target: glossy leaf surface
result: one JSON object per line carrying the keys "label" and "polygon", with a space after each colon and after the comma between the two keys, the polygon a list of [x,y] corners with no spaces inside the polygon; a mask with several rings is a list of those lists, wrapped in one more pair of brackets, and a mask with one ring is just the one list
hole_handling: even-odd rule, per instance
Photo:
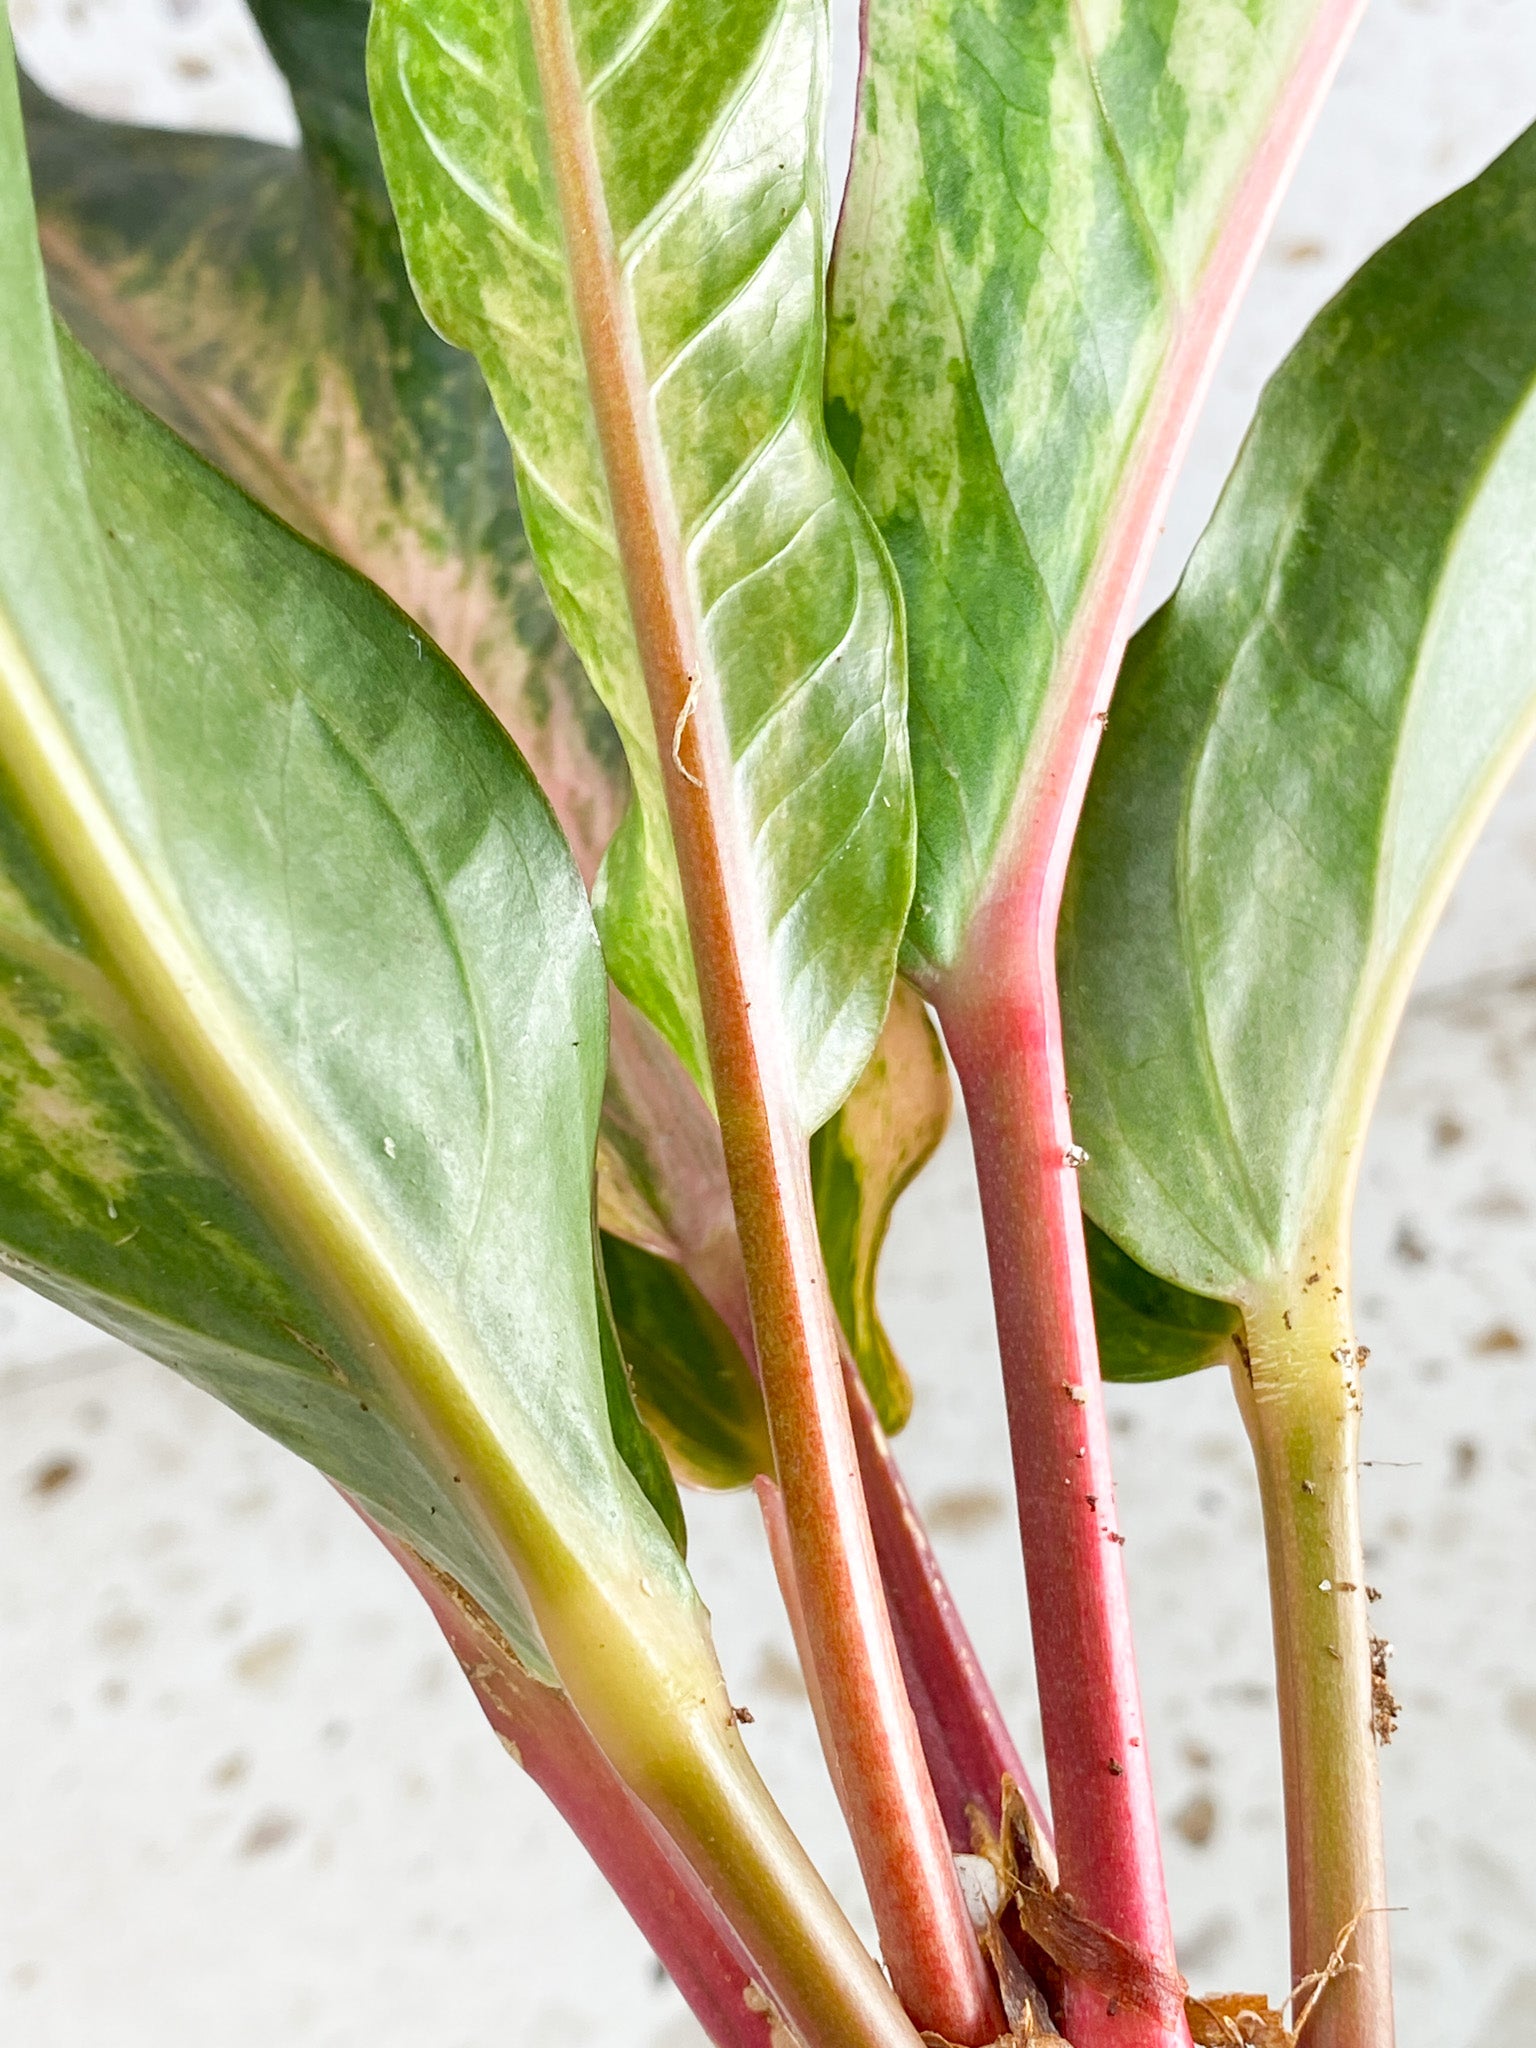
{"label": "glossy leaf surface", "polygon": [[[351,0],[261,0],[257,18],[293,92],[304,130],[299,152],[233,138],[178,134],[98,121],[60,107],[23,82],[29,145],[52,296],[73,327],[131,391],[267,505],[380,584],[459,661],[533,765],[590,882],[629,796],[618,738],[551,615],[521,529],[510,451],[477,365],[426,326],[405,272],[368,113],[364,55],[367,9]],[[681,1262],[708,1291],[742,1288],[719,1135],[696,1087],[667,1045],[625,1006],[615,1017],[598,1160],[606,1226]]]}
{"label": "glossy leaf surface", "polygon": [[[816,0],[598,5],[592,0],[383,0],[369,46],[375,116],[413,280],[436,326],[479,356],[514,447],[525,521],[558,617],[612,714],[629,760],[636,799],[608,855],[597,903],[611,973],[708,1086],[707,1061],[634,607],[660,606],[691,648],[687,692],[666,745],[692,780],[707,747],[714,819],[758,948],[800,1120],[807,1133],[827,1120],[864,1068],[883,1020],[910,890],[912,850],[899,601],[881,548],[827,445],[821,417],[824,25]],[[667,557],[661,592],[622,559],[620,530],[639,518]],[[562,218],[577,200],[600,217],[579,291]],[[608,480],[619,416],[639,452],[617,525]],[[622,369],[621,392],[582,353],[596,331]]]}
{"label": "glossy leaf surface", "polygon": [[1072,0],[870,0],[863,89],[853,166],[834,262],[828,396],[831,433],[893,554],[907,599],[920,864],[906,958],[919,977],[949,970],[1035,799],[1077,665],[1094,657],[1096,607],[1112,629],[1142,548],[1139,536],[1124,551],[1124,520],[1152,522],[1145,499],[1173,452],[1159,438],[1200,379],[1213,299],[1231,288],[1222,235],[1252,238],[1276,189],[1286,150],[1247,186],[1249,164],[1300,116],[1286,99],[1352,10],[1320,0],[1131,0],[1091,6]]}
{"label": "glossy leaf surface", "polygon": [[297,151],[238,138],[166,132],[87,118],[24,86],[29,148],[53,301],[78,337],[126,388],[271,509],[381,585],[457,661],[516,739],[554,805],[586,876],[592,876],[627,800],[627,779],[613,729],[550,615],[522,532],[510,455],[479,369],[430,331],[409,286],[373,137],[365,77],[366,0],[256,0],[256,19],[293,93],[303,138]]}
{"label": "glossy leaf surface", "polygon": [[374,1514],[475,1593],[536,1670],[549,1670],[539,1639],[571,1599],[633,1600],[642,1573],[688,1632],[698,1610],[673,1544],[619,1456],[609,1418],[594,1282],[590,1182],[605,1047],[603,970],[579,877],[534,780],[462,680],[379,594],[269,518],[118,392],[67,338],[56,351],[34,236],[10,66],[0,86],[0,295],[8,375],[0,392],[0,758],[3,779],[0,1235],[13,1272],[183,1372],[335,1477]]}
{"label": "glossy leaf surface", "polygon": [[1083,1190],[1093,1213],[1136,1260],[1185,1287],[1233,1301],[1295,1273],[1316,1239],[1333,1245],[1346,1224],[1365,1121],[1412,972],[1457,867],[1536,719],[1536,130],[1473,183],[1407,228],[1323,312],[1269,388],[1234,475],[1178,594],[1133,643],[1093,782],[1069,880],[1060,951],[1075,1118],[1092,1155]]}
{"label": "glossy leaf surface", "polygon": [[[134,393],[277,512],[375,578],[454,654],[528,755],[590,877],[627,799],[627,779],[613,731],[550,616],[521,532],[509,450],[476,365],[430,332],[410,292],[374,147],[364,72],[365,7],[264,0],[257,18],[293,92],[304,129],[302,150],[111,124],[71,112],[22,82],[30,151],[53,300]],[[745,1334],[743,1283],[719,1136],[708,1108],[664,1041],[622,1003],[612,1033],[598,1165],[605,1227],[681,1267],[687,1277],[651,1275],[666,1295],[698,1284]],[[732,1444],[750,1369],[739,1352],[729,1365],[712,1343],[695,1350],[692,1311],[676,1325],[689,1339],[666,1360],[663,1320],[647,1307],[643,1327],[622,1330],[626,1351],[674,1384],[688,1357],[708,1367],[699,1398],[736,1385],[713,1426]],[[900,1375],[877,1328],[866,1317],[865,1374]],[[682,1473],[699,1481],[709,1452],[672,1445]],[[736,1447],[717,1469],[728,1485],[748,1477]],[[838,1295],[852,1340],[853,1273]],[[843,1203],[829,1228],[843,1245],[851,1224]]]}

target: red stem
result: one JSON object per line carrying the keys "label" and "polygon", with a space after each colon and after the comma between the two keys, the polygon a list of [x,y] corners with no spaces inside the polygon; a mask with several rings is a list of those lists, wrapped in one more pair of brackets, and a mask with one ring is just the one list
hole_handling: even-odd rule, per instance
{"label": "red stem", "polygon": [[857,1369],[845,1358],[845,1374],[863,1484],[901,1662],[932,1779],[954,1849],[971,1850],[970,1808],[979,1808],[995,1831],[1000,1819],[1000,1788],[1005,1773],[1018,1784],[1045,1844],[1051,1841],[1050,1823],[1030,1781]]}
{"label": "red stem", "polygon": [[[802,1302],[778,1292],[770,1265],[758,1338],[793,1570],[788,1575],[800,1616],[800,1638],[841,1803],[847,1816],[894,1984],[916,2023],[957,2041],[979,2045],[997,2037],[1002,2025],[959,1892],[947,1841],[898,1659],[860,1483],[834,1335],[797,1319]],[[831,1384],[817,1353],[830,1351]]]}
{"label": "red stem", "polygon": [[[1044,735],[1038,771],[1021,791],[1012,843],[957,965],[932,992],[960,1078],[970,1117],[988,1244],[1011,1428],[1047,1762],[1063,1884],[1086,1914],[1144,1948],[1171,1973],[1174,1964],[1120,1552],[1070,1124],[1054,953],[1062,886],[1092,757],[1168,495],[1217,357],[1292,168],[1362,9],[1364,0],[1325,0],[1244,180],[1172,347],[1055,682],[1053,727]],[[1189,2041],[1182,2014],[1162,2022],[1116,2013],[1081,1983],[1068,1983],[1067,2031],[1079,2048],[1161,2048]]]}
{"label": "red stem", "polygon": [[[1143,1950],[1172,1975],[1175,1964],[1138,1690],[1075,1174],[1065,1161],[1070,1143],[1055,1005],[1008,991],[989,1002],[941,1012],[970,1117],[987,1237],[1008,1406],[1042,1724],[1062,1883],[1085,1915]],[[1078,1980],[1069,1980],[1064,2025],[1076,2048],[1187,2048],[1188,2031],[1177,2013],[1162,2022],[1134,2013],[1108,2011],[1105,1998]]]}
{"label": "red stem", "polygon": [[488,1618],[458,1588],[431,1569],[416,1553],[369,1522],[424,1597],[498,1738],[571,1826],[717,2048],[776,2048],[771,2012],[736,1938],[677,1850],[621,1781],[562,1692],[536,1681],[521,1668]]}
{"label": "red stem", "polygon": [[840,1748],[828,1716],[795,1573],[794,1550],[782,1491],[773,1479],[761,1474],[753,1484],[782,1602],[792,1632],[808,1698],[821,1741],[824,1758],[840,1806],[846,1811],[847,1796],[841,1773]]}
{"label": "red stem", "polygon": [[[858,1369],[844,1348],[843,1373],[859,1469],[894,1639],[929,1774],[952,1849],[964,1853],[972,1848],[969,1808],[979,1807],[995,1829],[1000,1819],[1000,1786],[1005,1773],[1019,1786],[1046,1849],[1052,1840],[1049,1818],[1027,1773]],[[815,1705],[810,1648],[794,1582],[789,1537],[779,1490],[769,1481],[758,1481],[757,1492],[777,1576]],[[756,1370],[756,1356],[742,1287],[720,1286],[700,1283]],[[818,1711],[829,1768],[836,1774],[835,1750]]]}
{"label": "red stem", "polygon": [[654,722],[699,984],[706,1038],[773,1443],[810,1647],[838,1760],[837,1776],[893,1986],[915,2024],[973,2048],[996,2037],[1002,2016],[963,1903],[897,1658],[861,1490],[812,1202],[807,1148],[778,1031],[775,975],[756,916],[752,862],[736,803],[734,770],[716,691],[696,687],[705,670],[687,567],[630,305],[625,294],[569,15],[561,0],[529,0],[528,23],[544,101],[583,361],[635,637]]}

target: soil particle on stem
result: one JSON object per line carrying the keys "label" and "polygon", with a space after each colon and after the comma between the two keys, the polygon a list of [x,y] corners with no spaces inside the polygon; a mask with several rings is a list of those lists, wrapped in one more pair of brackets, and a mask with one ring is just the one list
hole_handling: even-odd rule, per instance
{"label": "soil particle on stem", "polygon": [[1372,1683],[1372,1725],[1377,1743],[1383,1747],[1390,1744],[1400,1718],[1401,1708],[1389,1685],[1387,1674],[1387,1663],[1393,1653],[1391,1642],[1373,1635],[1370,1639]]}

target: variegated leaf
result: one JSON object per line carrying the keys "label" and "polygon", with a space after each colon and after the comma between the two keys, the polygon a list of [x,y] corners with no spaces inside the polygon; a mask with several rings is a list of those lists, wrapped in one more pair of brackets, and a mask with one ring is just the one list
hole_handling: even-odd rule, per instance
{"label": "variegated leaf", "polygon": [[[636,799],[607,856],[597,906],[611,973],[709,1087],[708,1065],[664,791],[661,748],[710,793],[711,828],[754,950],[753,999],[768,1004],[805,1132],[827,1120],[864,1068],[883,1020],[910,885],[912,852],[899,603],[883,552],[827,446],[821,420],[824,22],[817,0],[597,4],[597,0],[383,0],[374,17],[370,59],[376,120],[412,275],[435,325],[479,356],[515,449],[525,521],[557,614],[614,717],[630,764]],[[676,711],[652,712],[640,642],[660,630],[671,648],[654,680]]]}
{"label": "variegated leaf", "polygon": [[477,366],[430,331],[410,291],[374,141],[365,92],[365,0],[257,0],[257,20],[293,92],[303,137],[297,150],[231,137],[161,131],[83,117],[24,85],[28,142],[52,297],[74,332],[129,390],[262,502],[383,587],[468,674],[533,764],[590,881],[627,801],[627,778],[613,729],[552,618],[527,549],[506,442]]}
{"label": "variegated leaf", "polygon": [[9,375],[0,384],[0,948],[6,959],[0,1038],[0,1228],[8,1264],[36,1287],[178,1368],[327,1471],[482,1600],[537,1670],[572,1648],[570,1588],[704,1643],[697,1604],[674,1548],[615,1445],[614,1413],[638,1448],[622,1375],[605,1374],[589,1193],[605,1052],[603,971],[580,880],[531,774],[459,676],[377,592],[266,514],[126,398],[50,320],[32,216],[14,74],[0,43],[0,307]]}
{"label": "variegated leaf", "polygon": [[869,0],[866,59],[853,166],[834,262],[828,392],[831,432],[899,567],[908,607],[913,759],[919,818],[919,872],[906,956],[913,973],[931,982],[955,969],[981,907],[1045,851],[1028,833],[1067,799],[1089,716],[1107,688],[1173,456],[1229,304],[1359,0]]}

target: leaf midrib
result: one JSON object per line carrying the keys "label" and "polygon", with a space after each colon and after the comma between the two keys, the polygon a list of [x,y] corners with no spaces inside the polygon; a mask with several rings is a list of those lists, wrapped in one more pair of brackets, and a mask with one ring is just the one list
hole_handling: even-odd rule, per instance
{"label": "leaf midrib", "polygon": [[[715,982],[715,1008],[732,1011],[728,1029],[750,1047],[757,1087],[775,1069],[774,1110],[797,1123],[784,1049],[772,1024],[778,1013],[770,955],[744,823],[733,800],[731,755],[725,732],[718,677],[706,671],[685,542],[654,417],[641,343],[626,282],[628,258],[621,257],[612,228],[586,93],[565,0],[528,0],[528,11],[565,241],[571,294],[618,556],[656,735],[670,738],[656,749],[675,835],[678,803],[685,807],[700,866],[684,879],[685,898],[706,895],[715,956],[700,980]],[[718,123],[707,147],[717,147]]]}
{"label": "leaf midrib", "polygon": [[135,1018],[155,1063],[181,1076],[201,1110],[205,1137],[260,1191],[267,1220],[373,1368],[389,1378],[435,1454],[441,1476],[466,1468],[471,1519],[491,1554],[518,1572],[518,1558],[540,1540],[556,1561],[572,1549],[529,1473],[555,1479],[526,1425],[511,1447],[478,1402],[453,1368],[452,1351],[479,1351],[466,1332],[459,1347],[442,1340],[445,1304],[425,1301],[401,1278],[400,1263],[370,1227],[345,1174],[306,1135],[292,1105],[195,947],[187,943],[107,809],[23,644],[0,613],[0,752],[50,863],[83,926],[106,956],[102,971]]}

